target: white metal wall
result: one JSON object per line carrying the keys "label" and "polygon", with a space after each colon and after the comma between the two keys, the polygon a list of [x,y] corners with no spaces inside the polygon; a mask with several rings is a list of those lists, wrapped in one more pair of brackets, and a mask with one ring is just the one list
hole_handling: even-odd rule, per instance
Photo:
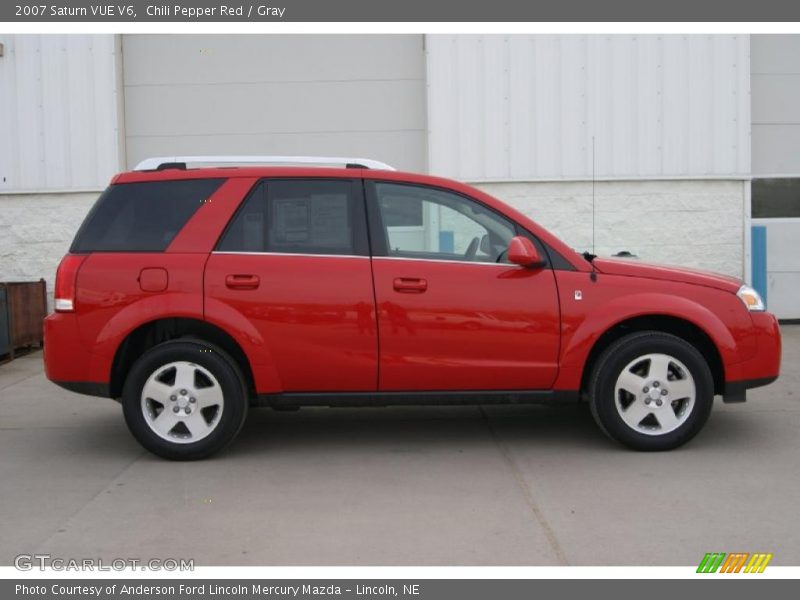
{"label": "white metal wall", "polygon": [[383,160],[402,169],[426,170],[425,64],[422,35],[123,35],[126,142],[128,167],[147,156],[183,154],[249,154],[362,156]]}
{"label": "white metal wall", "polygon": [[116,43],[113,35],[0,35],[0,41],[4,46],[4,56],[0,57],[0,192],[33,191],[68,191],[103,188],[119,167],[116,53]]}
{"label": "white metal wall", "polygon": [[760,176],[779,175],[800,176],[800,94],[800,35],[773,35],[751,35],[752,62],[751,67],[752,91],[753,173]]}
{"label": "white metal wall", "polygon": [[749,39],[747,35],[505,35],[430,35],[426,37],[430,172],[472,181],[591,179],[594,142],[594,171],[596,178],[723,177],[748,175],[750,167]]}
{"label": "white metal wall", "polygon": [[[753,170],[754,177],[800,177],[800,35],[752,35],[751,39],[752,59],[751,63],[752,85]],[[752,224],[766,226],[766,257],[767,307],[780,318],[800,319],[800,257],[796,250],[796,242],[800,237],[800,217],[752,219]],[[800,197],[794,201],[800,204]]]}

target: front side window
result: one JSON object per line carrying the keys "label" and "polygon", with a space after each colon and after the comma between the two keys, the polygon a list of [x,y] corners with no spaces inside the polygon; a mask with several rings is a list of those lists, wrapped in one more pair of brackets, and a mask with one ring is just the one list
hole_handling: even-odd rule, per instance
{"label": "front side window", "polygon": [[354,193],[353,183],[348,180],[266,180],[259,183],[250,194],[230,224],[218,246],[219,251],[262,252],[297,254],[362,254],[359,242],[358,226],[363,214],[359,207],[360,198]]}
{"label": "front side window", "polygon": [[454,193],[427,187],[389,183],[375,183],[377,201],[389,256],[397,257],[482,262],[504,262],[506,249],[515,232],[513,223],[479,203]]}

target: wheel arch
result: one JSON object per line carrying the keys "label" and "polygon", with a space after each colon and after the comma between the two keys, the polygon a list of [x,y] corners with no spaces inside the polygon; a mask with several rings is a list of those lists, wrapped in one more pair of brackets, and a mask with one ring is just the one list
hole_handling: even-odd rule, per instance
{"label": "wheel arch", "polygon": [[169,317],[153,320],[142,324],[128,333],[119,345],[115,353],[111,368],[109,389],[111,397],[116,398],[121,396],[126,377],[135,361],[147,350],[163,342],[183,338],[194,338],[217,346],[226,352],[237,363],[243,374],[250,397],[256,397],[256,388],[254,375],[249,358],[237,341],[222,328],[203,320],[185,317]]}
{"label": "wheel arch", "polygon": [[711,336],[702,328],[688,319],[667,314],[654,314],[636,315],[611,325],[600,335],[592,346],[585,361],[581,378],[580,389],[582,393],[588,389],[588,382],[595,365],[602,352],[616,341],[629,334],[641,331],[657,331],[674,335],[695,347],[706,359],[713,377],[715,394],[723,394],[725,389],[725,371],[723,359],[718,347]]}

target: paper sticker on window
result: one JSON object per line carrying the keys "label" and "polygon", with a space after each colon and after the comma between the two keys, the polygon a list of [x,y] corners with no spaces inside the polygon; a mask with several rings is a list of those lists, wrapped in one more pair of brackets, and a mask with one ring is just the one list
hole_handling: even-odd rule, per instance
{"label": "paper sticker on window", "polygon": [[275,201],[274,216],[274,241],[279,244],[304,243],[309,241],[309,216],[308,201],[304,199],[282,199]]}
{"label": "paper sticker on window", "polygon": [[348,198],[344,195],[326,194],[324,195],[312,195],[311,200],[311,224],[312,238],[315,245],[320,246],[338,248],[350,246],[351,238],[348,215]]}

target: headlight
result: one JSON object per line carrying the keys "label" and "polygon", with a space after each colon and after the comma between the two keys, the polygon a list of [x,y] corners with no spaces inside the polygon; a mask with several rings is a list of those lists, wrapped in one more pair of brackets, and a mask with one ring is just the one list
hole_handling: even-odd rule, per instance
{"label": "headlight", "polygon": [[751,287],[746,285],[744,285],[738,290],[737,295],[742,301],[748,310],[753,311],[763,311],[766,309],[762,299],[757,291]]}

